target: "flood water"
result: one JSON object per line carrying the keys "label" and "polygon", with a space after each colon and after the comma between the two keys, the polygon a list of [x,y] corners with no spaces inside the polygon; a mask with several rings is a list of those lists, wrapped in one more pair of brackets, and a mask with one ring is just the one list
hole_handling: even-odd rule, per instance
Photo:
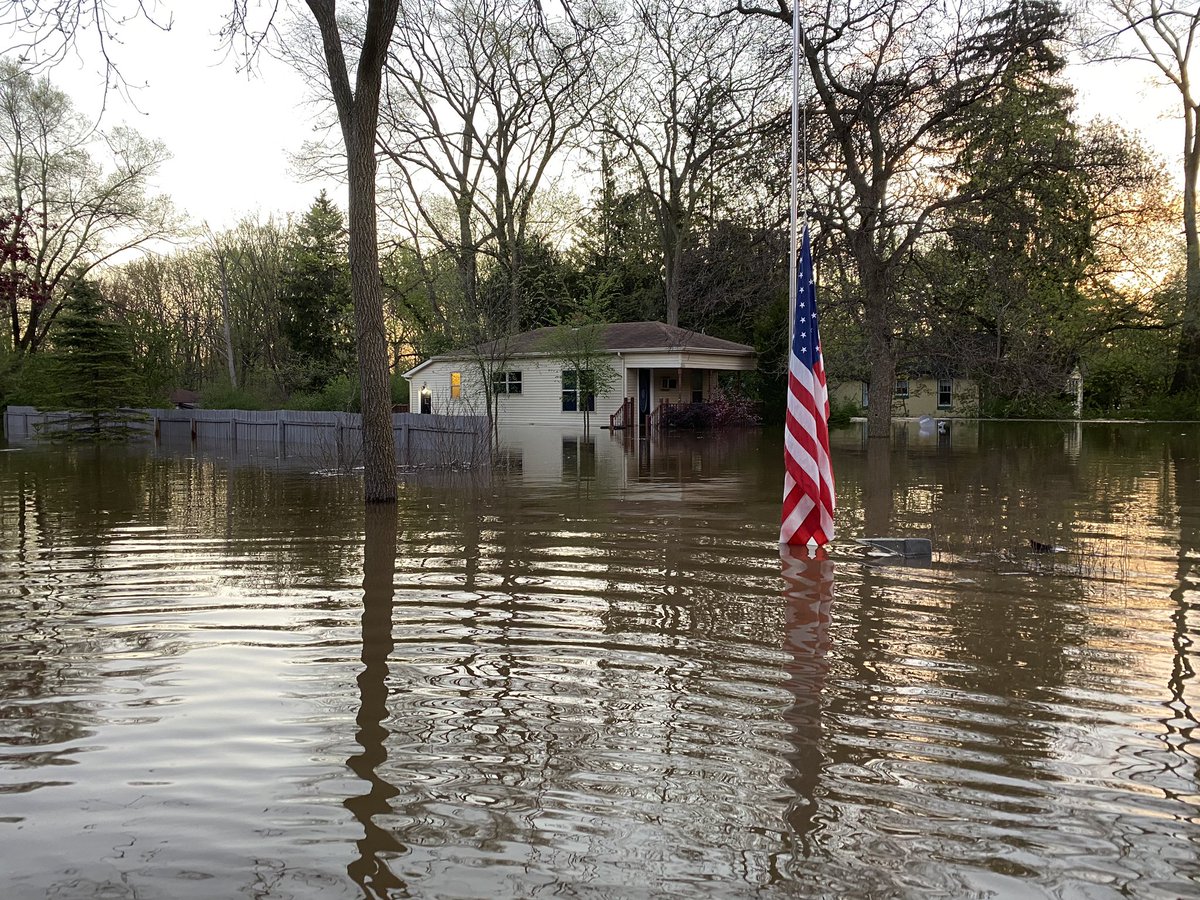
{"label": "flood water", "polygon": [[[292,460],[200,448],[10,449],[0,453],[0,898],[685,897],[1200,897],[1200,736],[1196,735],[1196,644],[1200,598],[1200,428],[1194,425],[955,424],[948,435],[903,431],[889,450],[867,446],[856,430],[835,433],[839,539],[826,562],[782,557],[776,543],[782,478],[780,435],[769,432],[673,439],[631,447],[602,430],[586,440],[548,430],[512,434],[497,472],[406,474],[397,508],[363,510],[358,478]],[[927,564],[902,565],[864,556],[854,536],[928,536],[935,552]]]}

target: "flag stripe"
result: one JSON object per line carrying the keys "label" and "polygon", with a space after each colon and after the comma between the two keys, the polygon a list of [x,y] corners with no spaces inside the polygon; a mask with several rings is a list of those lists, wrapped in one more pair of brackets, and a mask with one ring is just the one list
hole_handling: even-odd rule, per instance
{"label": "flag stripe", "polygon": [[797,272],[796,301],[789,357],[788,393],[785,426],[785,474],[780,544],[821,546],[834,538],[835,493],[829,449],[828,430],[829,400],[819,335],[815,291],[808,231],[805,226]]}

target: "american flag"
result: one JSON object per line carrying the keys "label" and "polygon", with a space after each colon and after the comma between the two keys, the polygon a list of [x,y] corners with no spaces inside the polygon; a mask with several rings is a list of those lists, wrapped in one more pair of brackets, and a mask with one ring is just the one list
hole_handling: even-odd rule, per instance
{"label": "american flag", "polygon": [[789,362],[787,407],[785,423],[785,471],[780,544],[822,546],[834,538],[833,514],[835,506],[835,490],[829,452],[828,426],[829,402],[818,327],[815,290],[808,229],[806,224],[802,234],[802,247],[797,273],[795,313]]}

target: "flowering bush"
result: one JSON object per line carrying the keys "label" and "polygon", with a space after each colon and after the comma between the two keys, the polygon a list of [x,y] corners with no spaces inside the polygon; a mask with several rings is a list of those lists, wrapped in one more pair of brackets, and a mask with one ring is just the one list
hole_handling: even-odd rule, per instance
{"label": "flowering bush", "polygon": [[758,410],[758,403],[745,396],[716,391],[708,402],[667,405],[662,409],[661,427],[698,429],[719,428],[761,425],[761,417]]}

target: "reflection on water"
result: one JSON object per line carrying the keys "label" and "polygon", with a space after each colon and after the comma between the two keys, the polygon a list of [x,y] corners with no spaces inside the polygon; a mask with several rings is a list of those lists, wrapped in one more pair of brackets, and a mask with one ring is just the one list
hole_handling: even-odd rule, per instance
{"label": "reflection on water", "polygon": [[[1195,896],[1200,833],[1194,661],[1200,551],[1200,434],[1194,426],[954,425],[948,432],[911,425],[888,446],[849,430],[833,434],[840,541],[825,560],[790,556],[774,545],[783,472],[779,435],[755,432],[639,442],[621,434],[511,431],[493,472],[408,475],[396,507],[362,509],[355,477],[316,476],[294,460],[189,455],[190,448],[16,449],[0,459],[0,897],[427,897],[847,895],[922,896]],[[850,538],[869,533],[931,538],[935,559],[925,568],[869,563]]]}

